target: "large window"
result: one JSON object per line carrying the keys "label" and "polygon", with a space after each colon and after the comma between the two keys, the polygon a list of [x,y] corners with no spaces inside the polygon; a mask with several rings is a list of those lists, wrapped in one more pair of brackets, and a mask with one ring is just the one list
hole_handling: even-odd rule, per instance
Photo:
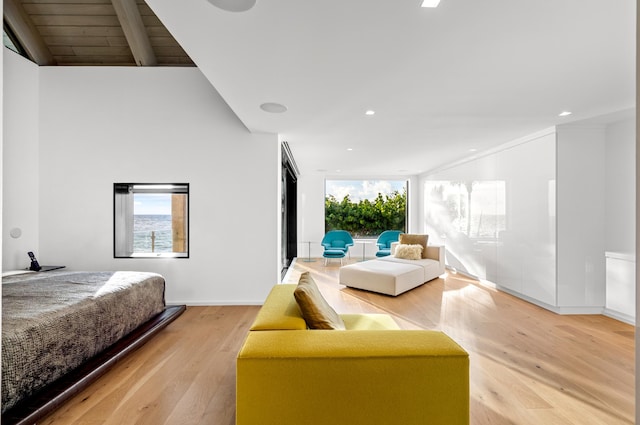
{"label": "large window", "polygon": [[174,257],[185,258],[189,256],[188,218],[189,206],[188,198],[189,194],[189,185],[185,183],[179,184],[148,184],[114,183],[114,257],[118,258],[145,257],[153,258],[160,257]]}
{"label": "large window", "polygon": [[406,231],[407,213],[407,180],[331,180],[327,179],[325,183],[325,231],[334,230],[346,230],[355,238],[374,238],[386,230],[395,230]]}

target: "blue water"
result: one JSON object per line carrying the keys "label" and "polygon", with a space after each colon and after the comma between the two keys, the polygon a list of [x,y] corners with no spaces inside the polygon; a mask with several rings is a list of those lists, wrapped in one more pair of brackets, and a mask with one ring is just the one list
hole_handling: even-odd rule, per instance
{"label": "blue water", "polygon": [[[134,215],[134,253],[147,253],[154,252],[159,253],[168,252],[172,252],[172,224],[171,215]],[[155,235],[155,243],[152,251],[152,231]]]}

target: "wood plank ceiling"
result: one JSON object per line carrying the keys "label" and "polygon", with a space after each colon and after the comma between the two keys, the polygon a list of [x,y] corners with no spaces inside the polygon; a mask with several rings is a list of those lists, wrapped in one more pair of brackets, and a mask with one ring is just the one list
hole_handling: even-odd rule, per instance
{"label": "wood plank ceiling", "polygon": [[4,0],[4,22],[30,59],[39,65],[46,66],[64,65],[119,66],[196,66],[191,59],[149,7],[143,0]]}

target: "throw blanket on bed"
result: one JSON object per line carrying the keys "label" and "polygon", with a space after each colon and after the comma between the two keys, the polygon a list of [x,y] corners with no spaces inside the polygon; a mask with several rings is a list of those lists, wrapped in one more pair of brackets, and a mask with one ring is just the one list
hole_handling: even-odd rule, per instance
{"label": "throw blanket on bed", "polygon": [[55,380],[105,349],[164,309],[164,278],[158,274],[138,272],[67,272],[63,271],[17,275],[2,278],[2,413],[22,399]]}

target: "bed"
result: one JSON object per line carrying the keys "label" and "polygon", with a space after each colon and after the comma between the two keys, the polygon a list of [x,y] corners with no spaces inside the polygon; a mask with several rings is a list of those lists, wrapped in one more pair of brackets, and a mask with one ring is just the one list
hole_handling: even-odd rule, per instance
{"label": "bed", "polygon": [[160,274],[145,272],[81,272],[54,271],[43,273],[23,273],[2,277],[2,424],[32,423],[49,413],[100,376],[120,358],[139,346],[183,312],[184,306],[166,307],[164,298],[165,280]]}

